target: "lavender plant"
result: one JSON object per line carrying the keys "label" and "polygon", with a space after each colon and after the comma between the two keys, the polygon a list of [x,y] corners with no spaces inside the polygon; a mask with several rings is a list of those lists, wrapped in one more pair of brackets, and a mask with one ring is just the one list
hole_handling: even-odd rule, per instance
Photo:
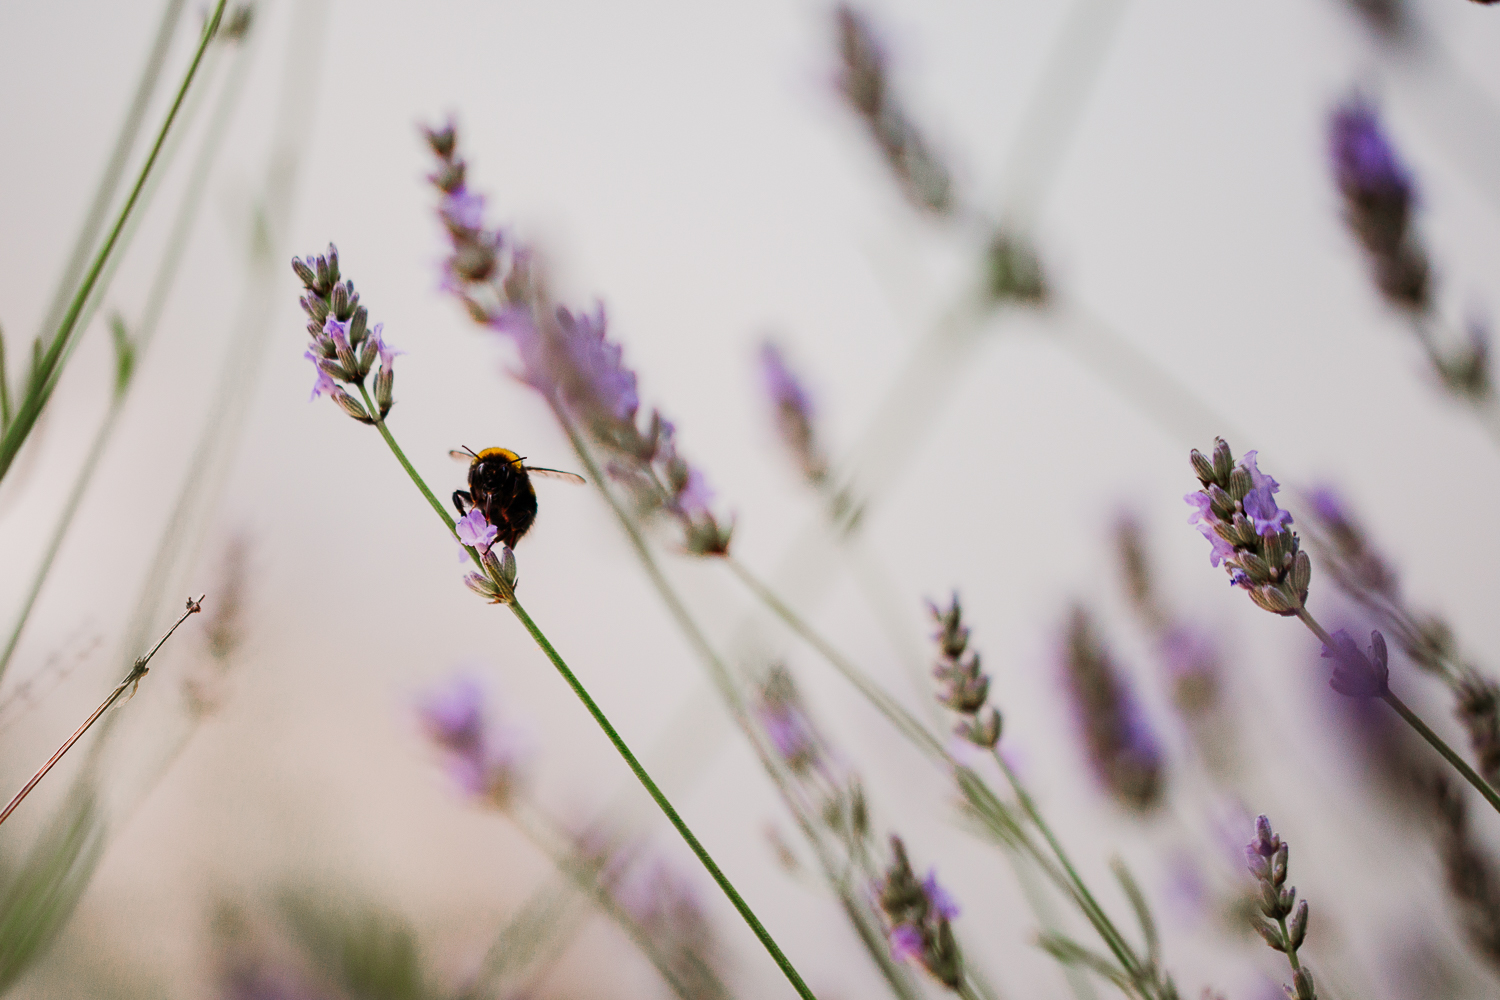
{"label": "lavender plant", "polygon": [[[483,516],[468,519],[467,544],[456,523],[411,465],[389,431],[384,419],[393,405],[393,350],[384,343],[381,324],[367,329],[368,315],[350,280],[341,281],[336,250],[331,244],[327,255],[292,261],[306,292],[301,301],[313,341],[305,355],[315,366],[314,398],[326,392],[347,415],[361,423],[374,425],[416,486],[481,571],[467,576],[468,587],[492,603],[505,605],[520,622],[580,700],[647,791],[753,931],[799,995],[811,1000],[812,994],[786,956],[630,750],[610,721],[516,598],[517,563],[509,546],[502,555],[493,552],[494,535],[484,530]],[[704,508],[691,508],[680,499],[688,490],[691,472],[670,447],[670,426],[654,422],[652,459],[660,459],[677,487],[672,509],[685,523],[691,537],[727,545],[728,531],[721,531]],[[586,323],[581,328],[564,309],[557,311],[555,329],[568,331],[550,345],[584,350],[586,359],[605,375],[615,370],[603,341],[602,314],[597,332]],[[634,388],[616,380],[603,395],[590,385],[577,381],[567,385],[548,383],[560,399],[572,392],[604,428],[622,429],[623,422],[605,423]],[[472,201],[450,206],[458,226]],[[373,400],[364,384],[379,359]],[[528,341],[530,351],[545,349],[540,338]],[[451,184],[461,190],[462,166]],[[537,368],[534,375],[550,378],[545,369]],[[348,386],[360,392],[358,401],[349,393]],[[632,410],[628,427],[635,428]],[[452,153],[451,131],[447,147]]]}
{"label": "lavender plant", "polygon": [[1389,304],[1407,319],[1438,380],[1451,395],[1471,406],[1484,417],[1487,430],[1497,435],[1497,401],[1489,367],[1489,336],[1481,322],[1470,322],[1466,342],[1445,344],[1438,339],[1443,326],[1434,301],[1430,259],[1412,220],[1417,198],[1414,180],[1393,146],[1372,103],[1357,94],[1336,107],[1329,121],[1329,147],[1335,180],[1345,202],[1345,222],[1366,253],[1376,287]]}
{"label": "lavender plant", "polygon": [[1194,448],[1189,459],[1203,489],[1184,497],[1196,510],[1190,519],[1211,544],[1211,566],[1223,564],[1233,585],[1244,590],[1257,605],[1278,615],[1298,617],[1323,643],[1325,657],[1334,660],[1331,687],[1349,697],[1380,698],[1433,747],[1499,812],[1500,794],[1390,689],[1386,645],[1382,634],[1374,631],[1369,652],[1363,652],[1345,631],[1330,635],[1305,606],[1311,578],[1311,562],[1291,527],[1292,515],[1278,506],[1273,495],[1281,490],[1277,482],[1256,468],[1256,452],[1250,451],[1237,464],[1227,443],[1219,437],[1210,459]]}
{"label": "lavender plant", "polygon": [[1255,837],[1245,849],[1249,870],[1258,882],[1261,918],[1252,925],[1270,947],[1286,954],[1293,974],[1293,984],[1285,989],[1291,1000],[1317,1000],[1312,972],[1299,959],[1298,952],[1304,941],[1308,924],[1309,909],[1306,899],[1297,903],[1295,887],[1287,887],[1289,847],[1273,832],[1268,819],[1263,815],[1257,819]]}

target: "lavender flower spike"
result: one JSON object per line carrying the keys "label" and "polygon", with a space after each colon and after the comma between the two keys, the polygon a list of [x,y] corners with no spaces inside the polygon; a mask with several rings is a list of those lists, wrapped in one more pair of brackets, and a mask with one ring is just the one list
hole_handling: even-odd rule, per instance
{"label": "lavender flower spike", "polygon": [[1080,726],[1087,757],[1101,785],[1120,803],[1138,814],[1148,814],[1160,806],[1164,797],[1164,767],[1160,743],[1126,682],[1096,636],[1089,614],[1080,606],[1076,606],[1068,624],[1063,667],[1074,713]]}
{"label": "lavender flower spike", "polygon": [[1268,818],[1262,814],[1256,821],[1255,837],[1245,849],[1249,870],[1258,882],[1259,915],[1252,919],[1252,925],[1270,947],[1287,955],[1293,972],[1293,984],[1285,989],[1290,1000],[1317,1000],[1311,971],[1299,961],[1298,953],[1306,934],[1309,912],[1307,901],[1296,902],[1296,889],[1285,885],[1288,873],[1289,848],[1272,830]]}
{"label": "lavender flower spike", "polygon": [[958,908],[952,897],[937,883],[935,871],[930,871],[926,880],[919,881],[914,874],[901,839],[893,834],[891,838],[892,860],[876,890],[879,905],[890,922],[888,933],[893,957],[900,961],[918,961],[936,979],[951,990],[959,991],[964,977],[964,963],[950,922],[958,913]]}
{"label": "lavender flower spike", "polygon": [[988,705],[990,677],[981,670],[979,653],[967,651],[970,629],[964,624],[958,596],[955,592],[946,610],[928,602],[929,611],[940,630],[933,636],[938,645],[939,657],[932,672],[943,686],[937,697],[939,702],[960,716],[954,732],[974,745],[990,749],[995,747],[1001,734],[1002,720],[998,710]]}
{"label": "lavender flower spike", "polygon": [[801,382],[789,366],[781,349],[773,342],[765,341],[760,348],[759,360],[762,379],[766,394],[774,407],[777,430],[783,442],[792,454],[808,482],[815,486],[821,484],[827,476],[827,461],[817,443],[813,422],[814,412],[810,398]]}
{"label": "lavender flower spike", "polygon": [[1290,529],[1291,515],[1278,507],[1273,496],[1281,489],[1274,479],[1258,470],[1253,450],[1236,465],[1227,442],[1218,437],[1211,458],[1194,449],[1189,458],[1203,489],[1184,498],[1195,509],[1189,519],[1212,544],[1211,563],[1216,566],[1222,563],[1229,572],[1231,583],[1246,590],[1254,603],[1267,610],[1285,616],[1296,615],[1305,603],[1311,575],[1311,560],[1299,547],[1298,535]]}
{"label": "lavender flower spike", "polygon": [[[308,318],[307,328],[312,340],[304,355],[313,363],[318,373],[311,398],[326,394],[352,418],[369,425],[386,416],[393,405],[393,358],[398,353],[388,348],[382,338],[382,326],[377,324],[373,331],[368,329],[368,310],[360,301],[351,279],[340,280],[337,250],[331,243],[326,255],[293,258],[292,268],[305,287],[300,303]],[[375,377],[374,415],[348,388],[362,390],[378,358],[381,366]]]}
{"label": "lavender flower spike", "polygon": [[1430,306],[1429,267],[1426,254],[1412,231],[1411,218],[1415,196],[1413,182],[1384,132],[1373,105],[1357,95],[1343,102],[1332,114],[1329,127],[1330,157],[1336,182],[1344,198],[1346,223],[1369,257],[1378,289],[1394,306],[1420,312]]}
{"label": "lavender flower spike", "polygon": [[450,772],[458,786],[470,797],[502,808],[508,804],[520,781],[520,764],[523,754],[515,734],[490,724],[485,715],[483,690],[475,678],[459,675],[427,694],[418,707],[418,715],[427,736],[447,757]]}

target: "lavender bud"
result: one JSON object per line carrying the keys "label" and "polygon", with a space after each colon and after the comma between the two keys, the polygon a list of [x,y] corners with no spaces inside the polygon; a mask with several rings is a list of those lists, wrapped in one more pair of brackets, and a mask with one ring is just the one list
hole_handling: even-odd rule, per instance
{"label": "lavender bud", "polygon": [[1202,454],[1196,447],[1190,454],[1190,460],[1195,473],[1204,487],[1211,485],[1216,480],[1216,474],[1212,462]]}
{"label": "lavender bud", "polygon": [[1294,951],[1301,947],[1306,934],[1309,915],[1309,905],[1304,899],[1298,905],[1289,923],[1290,948]]}
{"label": "lavender bud", "polygon": [[[305,312],[317,323],[320,328],[327,317],[329,311],[328,304],[318,295],[306,295],[301,298],[300,302]],[[303,271],[307,270],[303,265]]]}
{"label": "lavender bud", "polygon": [[[291,263],[292,268],[297,277],[301,280],[305,287],[311,290],[316,288],[318,284],[318,278],[315,272],[300,258],[294,257]],[[315,297],[313,301],[318,301]]]}
{"label": "lavender bud", "polygon": [[1216,438],[1212,459],[1215,482],[1223,483],[1227,481],[1233,471],[1234,465],[1232,454],[1227,442],[1222,438]]}
{"label": "lavender bud", "polygon": [[1289,996],[1296,1000],[1316,1000],[1316,996],[1311,971],[1304,965],[1293,972],[1293,988],[1288,991]]}
{"label": "lavender bud", "polygon": [[1262,917],[1256,916],[1252,921],[1252,927],[1265,941],[1269,946],[1279,952],[1287,952],[1287,945],[1278,927]]}
{"label": "lavender bud", "polygon": [[375,401],[382,419],[388,414],[393,405],[393,368],[383,365],[376,375],[374,383],[374,391]]}
{"label": "lavender bud", "polygon": [[327,294],[336,278],[331,278],[327,257],[320,256],[315,259],[315,266],[316,277],[315,290],[322,294]]}
{"label": "lavender bud", "polygon": [[334,386],[331,390],[331,394],[335,402],[349,415],[362,423],[373,424],[374,420],[369,416],[360,402],[351,396],[339,386]]}
{"label": "lavender bud", "polygon": [[349,323],[349,337],[351,345],[357,347],[361,345],[367,335],[368,309],[362,305],[354,309]]}

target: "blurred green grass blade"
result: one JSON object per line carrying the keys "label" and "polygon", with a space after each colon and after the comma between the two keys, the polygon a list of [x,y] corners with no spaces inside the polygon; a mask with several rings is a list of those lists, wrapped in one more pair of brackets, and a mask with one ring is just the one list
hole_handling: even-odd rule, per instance
{"label": "blurred green grass blade", "polygon": [[342,986],[348,995],[366,1000],[425,1000],[440,994],[426,986],[416,932],[402,916],[367,902],[349,903],[333,894],[302,891],[284,896],[280,907],[303,952],[318,969]]}
{"label": "blurred green grass blade", "polygon": [[6,863],[0,874],[0,992],[7,991],[30,966],[45,953],[69,919],[87,885],[103,851],[104,829],[91,783],[86,778],[78,781],[55,817],[46,826],[29,852],[17,863]]}

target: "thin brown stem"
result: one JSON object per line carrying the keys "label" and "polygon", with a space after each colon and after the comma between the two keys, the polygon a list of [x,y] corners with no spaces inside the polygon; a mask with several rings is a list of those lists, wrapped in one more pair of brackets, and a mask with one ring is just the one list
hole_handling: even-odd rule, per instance
{"label": "thin brown stem", "polygon": [[36,786],[67,752],[128,689],[139,684],[149,671],[149,662],[175,631],[190,615],[200,612],[203,596],[195,600],[189,597],[185,612],[167,631],[150,651],[135,661],[130,671],[99,706],[15,795],[0,814],[0,823],[4,822]]}

